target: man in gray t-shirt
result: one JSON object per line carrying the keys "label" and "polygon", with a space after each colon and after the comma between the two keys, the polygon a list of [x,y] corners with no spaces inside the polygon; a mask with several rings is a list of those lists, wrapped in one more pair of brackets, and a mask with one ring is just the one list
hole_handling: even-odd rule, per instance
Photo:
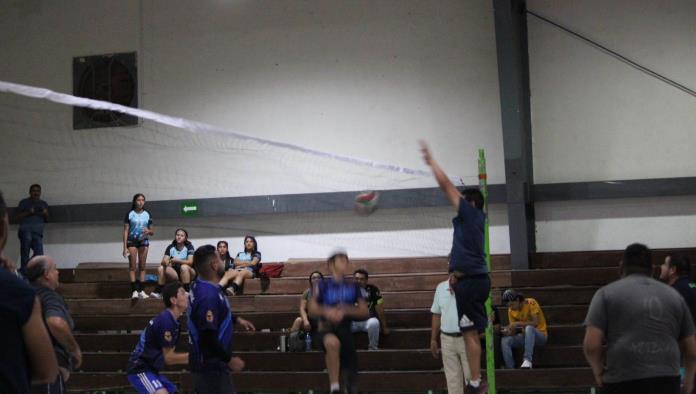
{"label": "man in gray t-shirt", "polygon": [[[585,356],[592,367],[597,384],[603,387],[603,393],[680,393],[679,371],[681,358],[680,347],[684,353],[687,370],[683,388],[691,391],[696,370],[696,344],[694,324],[687,306],[681,296],[672,288],[650,277],[652,270],[650,250],[643,244],[632,244],[625,250],[622,265],[622,278],[598,290],[592,299],[585,322],[586,330],[584,345]],[[602,348],[606,341],[606,349]]]}
{"label": "man in gray t-shirt", "polygon": [[55,262],[50,256],[37,256],[28,261],[26,272],[27,278],[35,287],[42,306],[44,321],[51,337],[60,373],[57,380],[51,384],[32,387],[32,393],[62,394],[65,390],[64,383],[68,381],[71,371],[75,368],[79,368],[82,361],[82,355],[81,350],[73,335],[74,323],[63,297],[56,291],[59,285],[59,272]]}

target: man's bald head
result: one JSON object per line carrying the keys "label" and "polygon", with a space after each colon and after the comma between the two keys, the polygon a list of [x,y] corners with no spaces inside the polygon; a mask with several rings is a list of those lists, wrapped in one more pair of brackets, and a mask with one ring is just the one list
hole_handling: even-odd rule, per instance
{"label": "man's bald head", "polygon": [[26,276],[29,281],[35,284],[40,284],[55,290],[59,284],[59,276],[56,264],[54,260],[49,256],[44,255],[40,256],[36,256],[29,260],[26,269]]}

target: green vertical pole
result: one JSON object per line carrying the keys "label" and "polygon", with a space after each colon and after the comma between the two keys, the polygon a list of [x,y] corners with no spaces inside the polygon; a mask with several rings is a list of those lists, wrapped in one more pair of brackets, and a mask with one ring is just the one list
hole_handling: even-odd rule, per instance
{"label": "green vertical pole", "polygon": [[[485,331],[486,353],[486,362],[487,382],[489,386],[488,391],[489,394],[496,394],[495,367],[494,342],[492,319],[490,318],[493,314],[491,293],[490,292],[485,303],[486,314],[489,316],[488,325]],[[484,249],[486,264],[490,273],[492,269],[490,255],[489,229],[488,208],[487,174],[486,167],[485,153],[483,149],[479,149],[478,167],[479,169],[479,186],[484,198],[484,212],[486,212],[484,230]]]}

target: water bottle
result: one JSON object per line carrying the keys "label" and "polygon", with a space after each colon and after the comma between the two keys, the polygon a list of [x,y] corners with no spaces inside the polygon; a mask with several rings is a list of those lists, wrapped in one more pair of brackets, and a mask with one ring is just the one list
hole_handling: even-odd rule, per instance
{"label": "water bottle", "polygon": [[282,329],[281,335],[280,338],[280,342],[278,350],[281,352],[286,352],[287,350],[287,346],[286,341],[287,339],[285,329]]}
{"label": "water bottle", "polygon": [[312,350],[312,341],[311,337],[309,333],[306,333],[305,338],[305,350],[308,352]]}

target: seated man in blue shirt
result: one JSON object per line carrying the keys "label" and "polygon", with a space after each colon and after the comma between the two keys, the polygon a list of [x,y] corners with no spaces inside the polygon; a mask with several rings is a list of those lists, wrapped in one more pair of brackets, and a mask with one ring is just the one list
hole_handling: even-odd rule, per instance
{"label": "seated man in blue shirt", "polygon": [[188,307],[188,295],[180,282],[172,282],[164,287],[162,294],[166,309],[150,321],[140,337],[139,341],[129,359],[127,368],[128,380],[139,394],[171,394],[177,392],[177,387],[165,377],[160,374],[160,370],[166,365],[186,364],[188,360],[188,353],[179,353],[174,351],[179,338],[180,328],[178,320]]}
{"label": "seated man in blue shirt", "polygon": [[29,197],[20,201],[17,211],[17,220],[19,224],[18,236],[20,241],[21,265],[20,271],[23,275],[30,257],[30,252],[33,251],[33,256],[43,255],[43,232],[45,223],[48,219],[48,204],[44,201],[40,199],[41,195],[41,186],[37,184],[30,185]]}
{"label": "seated man in blue shirt", "polygon": [[343,373],[346,391],[351,394],[357,393],[357,386],[355,382],[357,375],[357,358],[351,328],[351,324],[353,320],[362,321],[368,319],[369,315],[368,307],[361,290],[357,283],[344,281],[349,264],[348,256],[345,251],[336,251],[328,258],[328,266],[333,275],[332,279],[325,279],[318,283],[317,289],[309,305],[309,314],[320,318],[318,333],[319,341],[324,347],[326,354],[326,365],[329,377],[331,394],[340,393],[339,374]]}
{"label": "seated man in blue shirt", "polygon": [[190,303],[188,313],[188,324],[190,344],[189,364],[192,372],[195,391],[199,394],[226,394],[235,392],[229,371],[241,371],[244,366],[243,360],[232,353],[231,349],[234,326],[235,322],[247,330],[255,330],[253,324],[239,317],[233,316],[229,303],[223,292],[222,287],[218,284],[224,274],[224,264],[213,245],[205,245],[200,247],[195,251],[193,259],[194,268],[199,276],[193,284],[190,296]]}

